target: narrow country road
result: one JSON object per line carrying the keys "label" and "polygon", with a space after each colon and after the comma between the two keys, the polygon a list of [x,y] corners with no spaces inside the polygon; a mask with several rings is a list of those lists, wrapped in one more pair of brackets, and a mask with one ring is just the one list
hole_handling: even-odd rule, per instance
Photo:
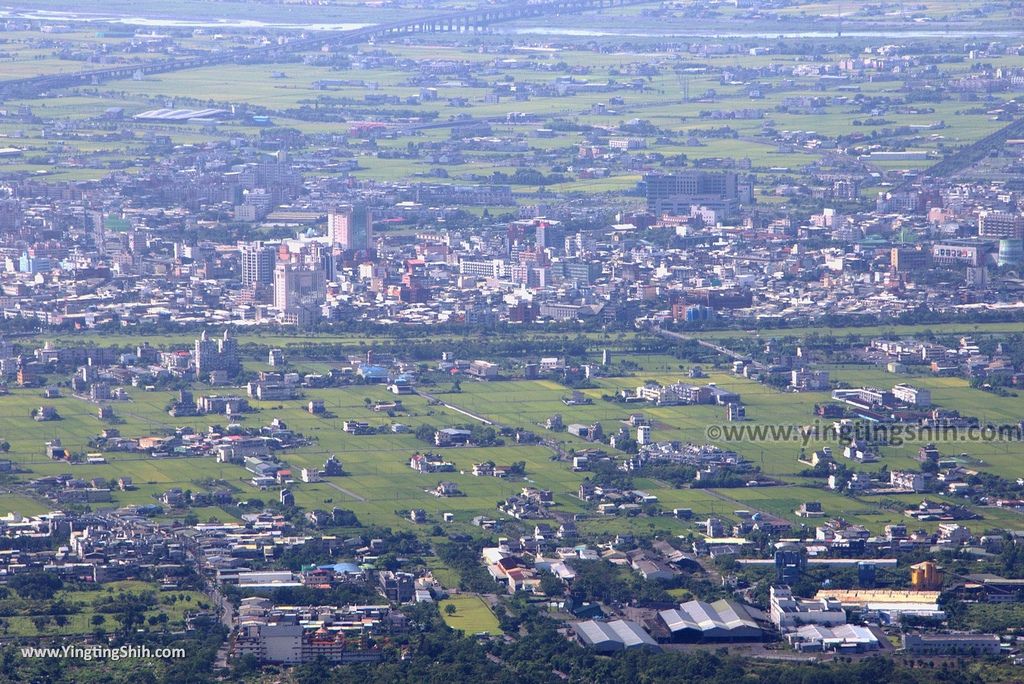
{"label": "narrow country road", "polygon": [[326,479],[321,480],[328,486],[354,499],[359,502],[365,502],[366,498],[336,484]]}

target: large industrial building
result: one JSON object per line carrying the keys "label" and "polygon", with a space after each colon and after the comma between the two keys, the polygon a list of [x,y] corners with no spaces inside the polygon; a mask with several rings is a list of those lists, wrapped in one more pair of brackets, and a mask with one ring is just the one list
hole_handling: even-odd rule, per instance
{"label": "large industrial building", "polygon": [[821,625],[830,627],[846,624],[846,613],[840,601],[828,596],[820,595],[813,599],[802,598],[794,595],[788,585],[772,586],[770,592],[770,611],[771,621],[781,630],[785,632],[807,624]]}
{"label": "large industrial building", "polygon": [[707,641],[746,641],[761,640],[766,633],[762,626],[766,618],[762,611],[729,599],[723,599],[710,604],[696,600],[681,604],[679,608],[660,611],[659,616],[671,633],[672,641],[689,643]]}
{"label": "large industrial building", "polygon": [[573,629],[582,644],[601,653],[615,652],[635,648],[643,648],[653,650],[659,649],[658,645],[653,639],[641,626],[634,622],[626,620],[618,620],[607,622],[591,620],[572,624]]}
{"label": "large industrial building", "polygon": [[895,620],[904,615],[909,615],[932,619],[943,619],[944,613],[938,604],[940,591],[919,591],[848,589],[819,590],[815,600],[828,601],[838,601],[844,608],[876,612],[890,616]]}
{"label": "large industrial building", "polygon": [[830,627],[813,624],[800,626],[793,631],[786,634],[786,639],[796,650],[804,652],[848,652],[859,653],[878,650],[881,646],[879,639],[870,628],[861,626],[845,624]]}
{"label": "large industrial building", "polygon": [[1000,655],[1002,648],[999,637],[993,634],[943,633],[945,634],[904,634],[902,638],[904,651],[916,655]]}

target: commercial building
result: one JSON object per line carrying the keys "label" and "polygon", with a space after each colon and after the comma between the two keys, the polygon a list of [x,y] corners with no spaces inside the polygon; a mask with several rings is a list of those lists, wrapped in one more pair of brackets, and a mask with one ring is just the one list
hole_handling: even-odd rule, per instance
{"label": "commercial building", "polygon": [[369,249],[373,246],[372,213],[365,205],[335,207],[328,215],[328,239],[332,245],[338,245],[347,250]]}
{"label": "commercial building", "polygon": [[1024,242],[1020,239],[1001,239],[999,243],[997,257],[997,264],[1000,266],[1019,266],[1024,260]]}
{"label": "commercial building", "polygon": [[721,218],[729,218],[738,210],[740,203],[749,202],[750,189],[741,184],[735,172],[715,172],[696,170],[689,170],[671,174],[647,174],[643,178],[648,210],[658,216],[665,214],[690,216],[691,207],[704,207],[713,211]]}
{"label": "commercial building", "polygon": [[979,266],[983,261],[989,249],[989,245],[965,241],[934,243],[931,248],[932,263],[939,266]]}
{"label": "commercial building", "polygon": [[326,296],[326,274],[322,268],[304,268],[296,264],[288,263],[279,263],[274,270],[274,306],[288,322],[306,325],[319,316],[319,308]]}
{"label": "commercial building", "polygon": [[1019,239],[1024,238],[1024,215],[1000,211],[981,211],[978,217],[978,236],[1005,239]]}
{"label": "commercial building", "polygon": [[909,272],[918,271],[927,267],[929,260],[930,254],[927,250],[916,247],[911,248],[905,247],[893,247],[891,251],[890,262],[893,270],[897,272]]}
{"label": "commercial building", "polygon": [[244,243],[240,246],[241,262],[241,278],[243,285],[248,286],[259,284],[273,284],[276,258],[276,250],[274,246],[260,241],[249,243]]}

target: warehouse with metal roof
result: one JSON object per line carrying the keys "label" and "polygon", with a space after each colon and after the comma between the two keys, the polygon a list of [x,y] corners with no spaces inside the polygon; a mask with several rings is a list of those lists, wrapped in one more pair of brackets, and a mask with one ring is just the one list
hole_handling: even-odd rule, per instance
{"label": "warehouse with metal roof", "polygon": [[573,623],[572,627],[581,643],[585,646],[593,649],[600,653],[615,652],[634,648],[659,649],[658,645],[650,635],[637,623],[626,620],[617,620],[609,622],[590,620],[585,622]]}
{"label": "warehouse with metal roof", "polygon": [[788,642],[798,651],[864,652],[878,650],[881,646],[878,638],[869,628],[855,625],[845,624],[830,627],[822,625],[802,625],[795,632],[790,632],[785,635]]}
{"label": "warehouse with metal roof", "polygon": [[665,624],[672,636],[672,641],[688,643],[706,641],[750,641],[763,639],[765,632],[761,625],[764,620],[763,612],[730,599],[723,599],[710,604],[696,600],[681,604],[679,608],[660,611],[659,616]]}
{"label": "warehouse with metal roof", "polygon": [[138,121],[147,122],[174,123],[180,123],[194,121],[207,121],[223,117],[228,114],[227,110],[211,108],[197,110],[189,109],[177,109],[163,108],[161,109],[149,110],[135,115],[133,118]]}

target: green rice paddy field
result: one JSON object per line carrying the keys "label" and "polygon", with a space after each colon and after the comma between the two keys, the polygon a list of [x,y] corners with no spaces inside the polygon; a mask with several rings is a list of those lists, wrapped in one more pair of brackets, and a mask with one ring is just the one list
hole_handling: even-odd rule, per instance
{"label": "green rice paddy field", "polygon": [[[467,417],[416,396],[402,397],[406,410],[392,418],[370,410],[365,402],[394,399],[383,387],[355,386],[340,389],[310,390],[302,400],[252,403],[257,410],[243,417],[244,426],[266,425],[275,417],[314,440],[312,445],[280,454],[297,475],[299,467],[319,467],[328,455],[337,453],[349,475],[314,484],[297,482],[291,487],[301,508],[350,508],[366,523],[413,527],[395,512],[422,507],[434,522],[450,511],[460,527],[478,515],[501,517],[494,504],[529,483],[554,491],[557,510],[572,514],[586,511],[575,492],[586,473],[572,473],[568,463],[552,460],[553,450],[544,445],[446,449],[442,451],[458,472],[424,476],[407,467],[410,454],[429,447],[410,434],[349,435],[340,429],[345,419],[365,420],[375,426],[392,424],[446,426],[471,422]],[[212,458],[155,459],[139,454],[107,454],[107,465],[74,465],[46,460],[44,442],[58,435],[71,451],[91,451],[86,442],[107,426],[96,418],[96,405],[73,397],[44,401],[37,389],[16,389],[0,399],[0,437],[11,444],[10,458],[27,471],[16,476],[21,480],[68,471],[82,479],[132,477],[137,489],[114,493],[115,503],[94,506],[153,503],[169,487],[204,491],[206,479],[222,479],[237,489],[237,499],[277,500],[277,490],[260,491],[249,483],[250,475],[240,466],[216,463]],[[561,402],[570,390],[552,381],[462,382],[462,392],[436,394],[440,400],[482,416],[497,424],[530,429],[567,450],[594,446],[565,432],[549,433],[541,425],[551,414],[561,414],[565,423],[601,423],[606,434],[614,433],[631,413],[641,412],[652,421],[654,439],[705,443],[707,426],[725,423],[724,409],[711,406],[656,407],[607,401],[602,397],[651,379],[664,383],[687,380],[677,359],[658,355],[628,357],[645,367],[633,377],[598,378],[598,387],[583,391],[594,403],[570,407]],[[784,486],[712,490],[676,489],[663,482],[639,478],[634,485],[657,496],[664,509],[691,508],[696,518],[714,513],[732,519],[735,510],[765,510],[801,523],[793,512],[803,501],[820,500],[829,514],[841,515],[876,529],[903,518],[902,507],[919,503],[921,497],[846,497],[820,488],[820,482],[796,475],[806,467],[797,461],[801,442],[747,439],[719,445],[735,449]],[[787,393],[723,372],[713,372],[707,381],[739,393],[747,408],[749,426],[811,424],[813,405],[829,400],[828,393]],[[959,378],[914,377],[912,383],[932,390],[934,403],[991,421],[1014,423],[1024,414],[1024,397],[1000,397],[971,388]],[[154,435],[180,425],[203,430],[217,418],[170,418],[164,409],[174,394],[130,389],[131,400],[112,404],[124,422],[116,427],[126,436]],[[943,454],[965,454],[964,465],[1013,479],[1024,475],[1020,442],[974,443],[939,443]],[[582,523],[585,529],[612,531],[655,527],[682,534],[690,524],[666,516],[655,520],[599,518]],[[471,465],[486,459],[502,465],[526,461],[528,483],[473,477]],[[831,367],[833,378],[857,385],[890,386],[904,378],[869,368]],[[38,513],[52,506],[18,493],[0,493],[0,512]],[[882,462],[891,469],[912,468],[918,443],[884,448]],[[1019,516],[1015,512],[985,508],[985,526],[1017,526]],[[439,499],[428,492],[442,479],[454,481],[466,496]],[[28,413],[44,403],[55,407],[63,419],[36,423]],[[332,418],[312,416],[304,408],[310,398],[323,398]],[[195,509],[200,519],[230,519],[231,513],[215,507]],[[808,450],[837,442],[820,439],[806,444]],[[879,463],[858,468],[878,469]]]}

